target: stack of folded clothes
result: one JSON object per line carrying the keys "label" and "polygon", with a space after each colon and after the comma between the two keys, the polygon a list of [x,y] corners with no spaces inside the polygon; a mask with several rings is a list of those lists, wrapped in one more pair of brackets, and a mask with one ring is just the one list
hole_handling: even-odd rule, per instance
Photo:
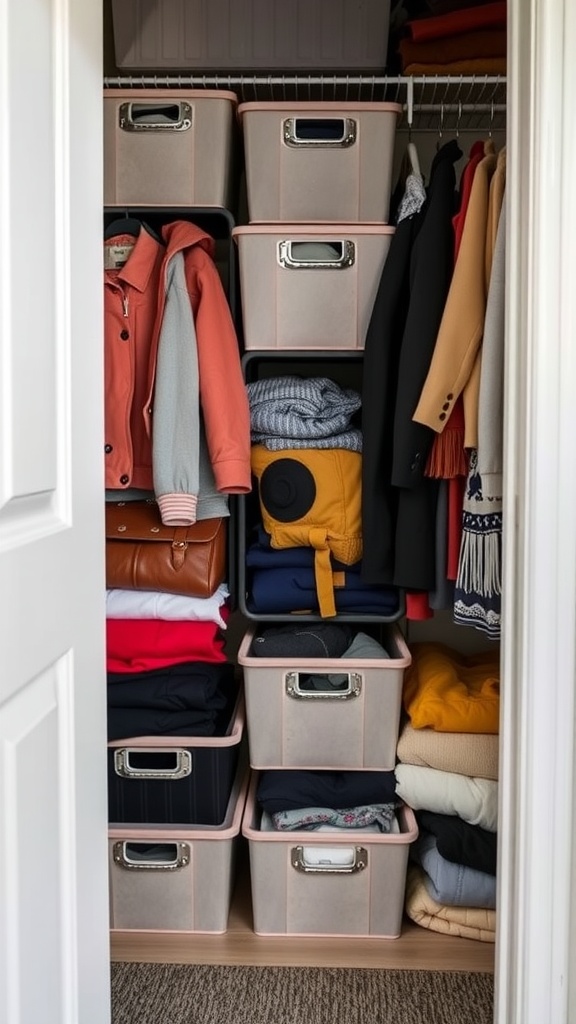
{"label": "stack of folded clothes", "polygon": [[[362,432],[356,421],[361,405],[361,395],[352,389],[342,388],[330,378],[287,376],[267,378],[246,385],[249,399],[253,461],[259,450],[285,453],[285,465],[292,464],[293,476],[278,484],[276,497],[282,506],[276,513],[281,522],[303,521],[323,484],[321,474],[313,480],[310,494],[299,491],[299,480],[310,481],[312,473],[300,455],[304,450],[344,450],[360,464],[362,448]],[[245,561],[247,577],[246,598],[248,611],[255,614],[320,613],[315,547],[311,546],[273,547],[262,521],[257,521],[248,535]],[[361,560],[341,562],[330,554],[331,584],[336,614],[361,613],[393,617],[399,606],[398,588],[365,584],[360,577]]]}
{"label": "stack of folded clothes", "polygon": [[404,25],[398,48],[402,74],[415,76],[438,75],[506,75],[506,0],[499,2],[485,3],[471,7],[463,2],[457,7],[453,7],[448,13],[427,15],[409,20]]}
{"label": "stack of folded clothes", "polygon": [[[281,549],[272,548],[269,536],[259,523],[252,533],[247,546],[245,560],[247,580],[247,608],[253,614],[279,614],[303,612],[319,613],[314,564],[314,550],[310,547],[297,547]],[[393,616],[399,607],[399,593],[397,588],[364,583],[360,577],[361,561],[348,566],[331,556],[332,574],[336,612],[342,614],[350,612],[389,616]]]}
{"label": "stack of folded clothes", "polygon": [[221,630],[226,627],[228,589],[222,584],[210,598],[200,598],[156,592],[108,589],[106,601],[108,741],[140,736],[166,735],[191,736],[210,736],[225,735],[238,693],[233,665],[226,660]]}
{"label": "stack of folded clothes", "polygon": [[261,773],[256,794],[258,804],[262,812],[260,826],[262,831],[346,832],[352,830],[384,834],[400,833],[400,828],[395,814],[400,802],[395,793],[395,772],[363,771],[331,771],[269,770]]}
{"label": "stack of folded clothes", "polygon": [[403,701],[407,718],[398,738],[395,793],[415,811],[420,833],[412,848],[406,888],[406,913],[417,923],[432,930],[488,941],[495,941],[496,866],[497,846],[499,690],[499,653],[491,651],[467,656],[437,642],[411,645],[412,663],[405,673]]}

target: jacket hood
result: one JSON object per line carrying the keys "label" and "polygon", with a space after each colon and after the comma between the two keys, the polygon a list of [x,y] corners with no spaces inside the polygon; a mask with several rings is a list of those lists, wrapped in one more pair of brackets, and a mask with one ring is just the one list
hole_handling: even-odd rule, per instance
{"label": "jacket hood", "polygon": [[166,245],[168,258],[180,251],[196,246],[201,247],[213,260],[215,251],[215,241],[206,231],[187,221],[177,220],[162,226],[162,237]]}

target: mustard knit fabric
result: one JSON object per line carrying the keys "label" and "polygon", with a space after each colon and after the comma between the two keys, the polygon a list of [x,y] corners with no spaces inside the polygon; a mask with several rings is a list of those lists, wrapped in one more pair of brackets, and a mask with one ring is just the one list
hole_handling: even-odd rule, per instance
{"label": "mustard knit fabric", "polygon": [[463,654],[440,643],[425,642],[411,645],[412,663],[405,671],[403,687],[403,703],[414,729],[429,728],[442,732],[498,734],[499,729],[499,696],[500,682],[499,651],[490,651],[474,654]]}

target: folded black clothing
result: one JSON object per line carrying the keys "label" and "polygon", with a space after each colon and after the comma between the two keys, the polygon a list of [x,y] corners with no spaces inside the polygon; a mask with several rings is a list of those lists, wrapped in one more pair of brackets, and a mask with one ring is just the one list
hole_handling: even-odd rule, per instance
{"label": "folded black clothing", "polygon": [[179,736],[210,736],[222,734],[220,722],[221,717],[218,713],[191,709],[178,712],[144,708],[109,708],[107,716],[108,741],[131,738],[138,736],[174,735]]}
{"label": "folded black clothing", "polygon": [[231,695],[235,695],[237,690],[234,667],[231,663],[216,663],[186,662],[138,673],[108,673],[107,702],[109,708],[144,708],[171,711],[182,711],[189,709],[216,711],[226,708],[229,704]]}
{"label": "folded black clothing", "polygon": [[497,833],[488,831],[476,825],[472,825],[455,815],[447,815],[425,810],[415,812],[419,828],[431,833],[436,837],[438,853],[448,861],[491,874],[496,874],[497,854]]}
{"label": "folded black clothing", "polygon": [[273,626],[260,629],[254,636],[251,652],[253,656],[271,658],[340,658],[350,645],[353,634],[352,627],[333,623],[302,623],[283,626]]}
{"label": "folded black clothing", "polygon": [[395,772],[361,771],[323,771],[277,770],[262,771],[257,788],[257,801],[262,809],[271,814],[286,810],[299,809],[307,807],[328,807],[332,809],[342,809],[375,803],[397,803]]}

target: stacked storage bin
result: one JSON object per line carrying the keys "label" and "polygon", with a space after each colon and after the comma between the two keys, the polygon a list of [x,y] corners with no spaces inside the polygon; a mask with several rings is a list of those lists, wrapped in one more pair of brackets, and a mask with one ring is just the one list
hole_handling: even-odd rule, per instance
{"label": "stacked storage bin", "polygon": [[[251,782],[241,830],[249,843],[254,926],[257,933],[396,937],[400,935],[409,847],[418,834],[413,811],[404,805],[395,806],[395,763],[404,670],[411,658],[396,622],[404,612],[402,596],[396,592],[393,607],[370,605],[364,594],[357,607],[338,605],[338,589],[353,577],[353,555],[341,566],[331,552],[330,567],[336,603],[328,613],[319,592],[318,552],[305,540],[282,541],[267,532],[264,474],[257,451],[265,443],[256,428],[252,401],[254,493],[239,500],[239,606],[251,623],[241,643],[238,660],[244,672]],[[232,231],[238,245],[244,345],[243,367],[251,401],[262,383],[263,401],[282,393],[282,375],[341,386],[343,402],[351,396],[347,386],[361,379],[362,351],[376,290],[394,229],[387,225],[396,121],[401,107],[387,103],[243,103],[239,109],[244,136],[249,223]],[[259,603],[251,567],[265,564],[267,545],[277,565],[296,550],[310,563],[317,590],[314,601],[307,592],[300,605],[285,605],[285,585],[269,586],[270,608]],[[306,523],[306,508],[299,517],[289,473],[275,484],[277,522]],[[333,471],[308,482],[310,508],[323,496],[328,510],[338,508],[341,496],[328,493],[339,476],[335,454]],[[282,462],[296,459],[288,438],[267,447]],[[360,475],[350,487],[343,518],[360,504]],[[334,656],[327,646],[326,627],[331,624],[341,652]]]}
{"label": "stacked storage bin", "polygon": [[[231,498],[222,493],[217,501],[226,530],[226,572],[217,576],[218,589],[206,597],[161,586],[132,602],[139,584],[112,582],[107,558],[108,767],[110,912],[112,930],[139,930],[211,933],[226,931],[234,876],[235,858],[249,778],[246,764],[244,695],[233,665],[226,661],[221,630],[226,628],[233,596],[234,536],[225,513]],[[163,227],[177,220],[189,221],[215,239],[215,269],[211,277],[222,310],[222,287],[235,318],[235,259],[232,241],[234,185],[235,94],[160,90],[108,90],[104,98],[105,150],[105,237],[148,231],[161,248]],[[120,516],[138,496],[119,491],[107,492],[108,510],[114,500]],[[126,541],[130,529],[119,524],[116,545]],[[195,558],[195,544],[182,543],[187,558]],[[131,334],[125,329],[118,337],[123,346]],[[206,240],[204,261],[210,261],[210,241]],[[199,553],[198,576],[203,579],[203,557]]]}

